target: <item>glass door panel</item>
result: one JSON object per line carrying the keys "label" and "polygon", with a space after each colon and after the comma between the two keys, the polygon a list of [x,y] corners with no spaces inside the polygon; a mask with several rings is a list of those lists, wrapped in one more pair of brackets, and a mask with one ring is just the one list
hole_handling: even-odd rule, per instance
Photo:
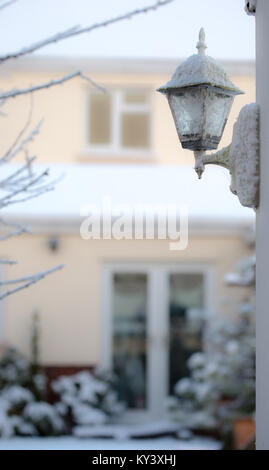
{"label": "glass door panel", "polygon": [[122,272],[113,274],[113,296],[112,300],[113,306],[113,340],[112,345],[113,369],[117,376],[117,390],[120,398],[126,402],[129,409],[145,409],[147,405],[146,375],[147,371],[147,347],[146,343],[147,333],[147,274],[127,273]]}
{"label": "glass door panel", "polygon": [[114,370],[117,377],[117,389],[120,399],[126,402],[127,408],[122,422],[144,422],[150,419],[163,419],[165,397],[173,393],[174,386],[179,379],[189,375],[187,363],[192,353],[203,350],[203,342],[206,311],[212,311],[210,300],[212,289],[211,281],[212,277],[207,268],[198,265],[190,270],[190,266],[180,266],[161,264],[125,263],[106,265],[104,273],[104,282],[105,290],[103,294],[104,326],[102,332],[104,365]]}
{"label": "glass door panel", "polygon": [[174,273],[169,275],[169,335],[170,339],[169,344],[169,393],[172,394],[174,386],[179,379],[189,375],[187,364],[188,358],[195,352],[200,351],[202,347],[203,319],[204,307],[204,275],[201,273]]}

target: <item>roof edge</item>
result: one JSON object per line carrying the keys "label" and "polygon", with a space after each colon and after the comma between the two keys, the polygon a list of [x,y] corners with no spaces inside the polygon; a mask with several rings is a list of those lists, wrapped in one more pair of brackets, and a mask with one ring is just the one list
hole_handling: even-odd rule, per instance
{"label": "roof edge", "polygon": [[[92,73],[149,74],[172,74],[177,66],[186,59],[146,58],[135,58],[75,57],[33,55],[16,60],[11,60],[3,65],[0,73],[3,75],[9,71],[40,72],[44,71],[53,72],[63,72],[82,68],[84,72],[90,71]],[[255,60],[218,60],[218,61],[225,69],[229,75],[255,75]]]}
{"label": "roof edge", "polygon": [[[43,216],[27,215],[10,214],[4,217],[10,223],[16,222],[26,226],[31,229],[31,233],[40,234],[59,234],[57,235],[70,234],[80,236],[80,227],[83,217],[71,215],[69,216],[51,216],[45,215]],[[189,220],[189,235],[196,237],[219,236],[226,236],[243,235],[247,229],[253,228],[254,222],[251,217],[244,219],[238,219],[225,217],[221,218],[209,217],[191,217]],[[180,219],[178,217],[176,221],[180,223]],[[3,228],[1,232],[5,233],[5,228]],[[171,241],[168,237],[165,241]]]}

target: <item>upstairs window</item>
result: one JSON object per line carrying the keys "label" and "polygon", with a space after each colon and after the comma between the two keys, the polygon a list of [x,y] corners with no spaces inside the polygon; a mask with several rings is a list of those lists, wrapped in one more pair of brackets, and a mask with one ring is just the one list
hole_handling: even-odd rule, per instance
{"label": "upstairs window", "polygon": [[87,147],[91,150],[95,151],[116,153],[141,152],[149,152],[151,147],[151,127],[150,104],[150,94],[148,90],[114,90],[106,93],[94,92],[90,93],[88,99]]}

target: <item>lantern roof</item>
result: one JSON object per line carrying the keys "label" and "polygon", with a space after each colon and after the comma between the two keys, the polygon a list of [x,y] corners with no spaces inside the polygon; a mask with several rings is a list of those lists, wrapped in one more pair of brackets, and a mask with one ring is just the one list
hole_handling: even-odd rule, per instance
{"label": "lantern roof", "polygon": [[199,41],[197,45],[198,53],[193,55],[179,65],[175,71],[171,79],[163,86],[157,90],[164,93],[168,91],[192,86],[203,85],[207,85],[223,89],[233,94],[243,94],[244,92],[234,85],[232,81],[229,78],[225,70],[216,60],[209,56],[205,55],[205,50],[207,47],[205,43],[205,33],[202,27],[199,34]]}

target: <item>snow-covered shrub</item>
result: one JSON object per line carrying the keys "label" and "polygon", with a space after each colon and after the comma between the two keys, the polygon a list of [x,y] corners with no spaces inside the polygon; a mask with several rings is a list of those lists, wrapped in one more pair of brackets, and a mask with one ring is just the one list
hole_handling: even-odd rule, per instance
{"label": "snow-covered shrub", "polygon": [[78,426],[100,425],[108,422],[110,418],[120,414],[124,409],[123,403],[119,401],[116,393],[113,389],[113,377],[108,373],[96,369],[93,374],[87,371],[83,371],[71,376],[63,376],[53,382],[52,387],[54,391],[59,397],[59,401],[55,405],[57,409],[70,423],[71,427]]}
{"label": "snow-covered shrub", "polygon": [[59,435],[64,429],[64,424],[57,409],[40,399],[45,397],[46,380],[37,363],[33,369],[32,363],[25,358],[17,351],[13,348],[7,348],[0,360],[0,436],[5,437],[10,437],[14,435],[27,436]]}
{"label": "snow-covered shrub", "polygon": [[23,413],[23,417],[26,423],[33,426],[35,430],[37,435],[42,436],[50,436],[59,435],[63,433],[65,428],[64,423],[58,412],[56,408],[50,404],[45,402],[33,402],[28,404],[24,409]]}
{"label": "snow-covered shrub", "polygon": [[10,437],[14,434],[13,431],[13,426],[11,422],[7,413],[6,403],[0,398],[0,437]]}
{"label": "snow-covered shrub", "polygon": [[250,315],[241,314],[237,321],[225,320],[218,320],[209,327],[207,341],[207,351],[203,353],[196,353],[191,356],[188,362],[188,367],[190,371],[190,377],[181,379],[175,386],[174,390],[175,396],[169,401],[168,408],[172,417],[181,422],[183,426],[192,429],[213,429],[227,428],[237,416],[254,413],[255,407],[255,337],[254,326]]}
{"label": "snow-covered shrub", "polygon": [[10,347],[5,350],[0,360],[0,391],[6,386],[10,386],[13,384],[15,385],[28,386],[31,380],[31,371],[29,362],[20,354],[19,354],[15,348]]}
{"label": "snow-covered shrub", "polygon": [[255,262],[256,257],[252,256],[238,264],[239,273],[225,276],[226,283],[236,286],[245,286],[249,288],[249,292],[247,298],[239,304],[237,313],[233,317],[211,320],[206,329],[207,333],[205,337],[205,352],[192,354],[188,362],[189,376],[178,381],[174,389],[174,396],[169,399],[167,406],[170,416],[180,422],[183,428],[207,431],[219,431],[224,438],[230,433],[233,421],[238,417],[248,415],[252,416],[255,410],[255,337],[254,312]]}
{"label": "snow-covered shrub", "polygon": [[10,387],[6,386],[1,393],[1,399],[2,403],[5,403],[6,407],[9,411],[9,415],[17,415],[21,413],[27,404],[34,400],[34,396],[31,391],[19,385],[11,385]]}

